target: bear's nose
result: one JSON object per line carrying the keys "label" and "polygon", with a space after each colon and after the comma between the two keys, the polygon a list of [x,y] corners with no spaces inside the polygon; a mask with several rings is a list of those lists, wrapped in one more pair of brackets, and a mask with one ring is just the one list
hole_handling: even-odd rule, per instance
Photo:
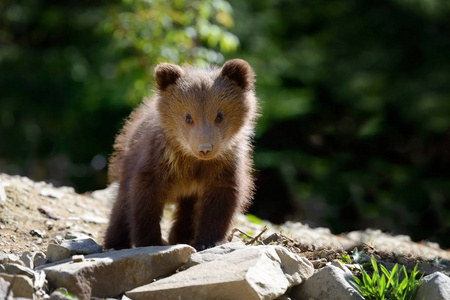
{"label": "bear's nose", "polygon": [[204,156],[206,156],[210,154],[210,151],[211,153],[213,149],[211,145],[209,144],[203,144],[198,147],[198,151]]}

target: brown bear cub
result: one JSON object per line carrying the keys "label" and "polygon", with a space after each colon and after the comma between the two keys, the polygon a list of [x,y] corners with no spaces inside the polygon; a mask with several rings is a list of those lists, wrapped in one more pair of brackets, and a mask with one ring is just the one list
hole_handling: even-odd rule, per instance
{"label": "brown bear cub", "polygon": [[191,244],[199,251],[225,242],[234,215],[245,210],[250,203],[254,188],[252,176],[252,140],[255,122],[258,112],[258,103],[254,91],[254,72],[247,62],[236,58],[226,62],[221,69],[215,68],[202,69],[165,63],[159,64],[155,70],[157,88],[156,95],[151,99],[146,99],[131,115],[116,139],[109,169],[110,180],[120,182],[120,188],[112,212],[104,243],[105,248],[117,249],[155,245],[162,245],[160,222],[165,204],[174,202],[177,206],[169,239],[170,244],[182,243]]}

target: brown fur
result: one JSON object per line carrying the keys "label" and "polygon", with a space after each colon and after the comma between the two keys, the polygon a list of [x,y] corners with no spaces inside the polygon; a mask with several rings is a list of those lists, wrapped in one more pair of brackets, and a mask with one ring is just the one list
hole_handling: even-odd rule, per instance
{"label": "brown fur", "polygon": [[109,168],[110,180],[120,182],[119,192],[113,208],[105,239],[105,247],[118,249],[162,244],[160,225],[163,208],[166,203],[177,203],[174,222],[169,238],[169,243],[189,243],[202,250],[224,242],[234,215],[246,209],[250,202],[253,192],[251,145],[258,105],[254,92],[254,74],[250,66],[243,60],[236,59],[226,62],[221,69],[216,68],[200,69],[187,66],[182,67],[165,63],[158,65],[154,71],[158,90],[152,99],[146,99],[130,116],[115,142]]}

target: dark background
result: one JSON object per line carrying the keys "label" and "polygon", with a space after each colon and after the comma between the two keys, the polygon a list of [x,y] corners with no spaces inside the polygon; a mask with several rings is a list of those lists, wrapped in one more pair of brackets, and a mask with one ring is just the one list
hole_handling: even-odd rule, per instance
{"label": "dark background", "polygon": [[257,94],[262,103],[263,113],[257,128],[255,159],[258,190],[250,213],[277,223],[293,220],[330,228],[335,233],[372,227],[398,234],[407,234],[417,241],[425,239],[438,242],[445,248],[450,248],[450,14],[450,2],[443,0],[276,0],[136,1],[95,1],[8,0],[0,2],[0,171],[52,182],[56,185],[72,185],[80,192],[104,188],[106,184],[106,165],[115,135],[123,124],[123,120],[143,96],[152,94],[154,65],[163,61],[201,65],[211,63],[220,65],[227,59],[238,57],[248,60],[257,74]]}

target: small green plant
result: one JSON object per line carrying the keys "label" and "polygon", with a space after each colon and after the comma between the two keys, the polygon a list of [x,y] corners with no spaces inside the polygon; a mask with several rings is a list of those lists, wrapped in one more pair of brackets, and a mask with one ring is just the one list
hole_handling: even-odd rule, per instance
{"label": "small green plant", "polygon": [[57,291],[67,297],[75,300],[79,300],[80,299],[76,296],[68,292],[67,290],[63,289],[59,288],[61,289],[57,289]]}
{"label": "small green plant", "polygon": [[340,257],[342,258],[340,261],[345,264],[350,264],[355,263],[360,264],[365,255],[365,252],[363,251],[357,251],[359,250],[355,247],[353,251],[352,250],[351,255],[349,254],[345,254]]}
{"label": "small green plant", "polygon": [[352,260],[350,256],[351,255],[345,254],[341,256],[342,259],[340,260],[341,262],[347,264],[351,264],[352,262]]}
{"label": "small green plant", "polygon": [[[416,277],[419,272],[417,270],[417,263],[409,278],[405,267],[399,268],[397,263],[390,273],[383,265],[379,265],[381,272],[380,272],[377,264],[374,258],[372,256],[371,261],[374,272],[373,270],[372,278],[361,266],[361,272],[362,280],[355,276],[352,283],[355,287],[366,299],[381,300],[388,300],[392,299],[411,300],[415,297],[423,275],[416,281]],[[404,278],[400,282],[400,276],[403,270]]]}

